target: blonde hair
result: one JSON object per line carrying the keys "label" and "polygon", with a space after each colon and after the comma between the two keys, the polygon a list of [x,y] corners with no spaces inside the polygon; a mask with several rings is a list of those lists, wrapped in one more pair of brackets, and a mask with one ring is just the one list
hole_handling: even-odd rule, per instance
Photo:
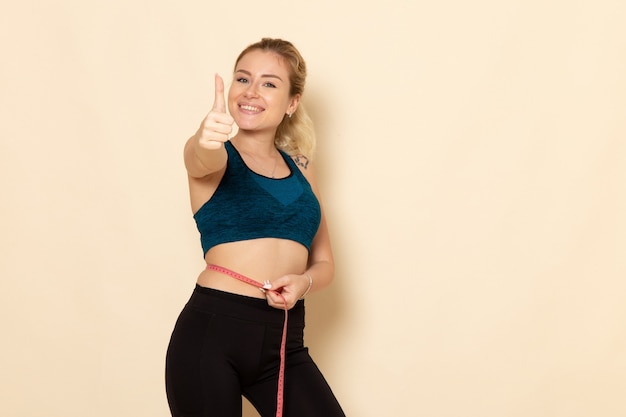
{"label": "blonde hair", "polygon": [[[299,155],[312,159],[315,150],[316,140],[313,123],[301,101],[297,109],[290,117],[286,115],[278,126],[274,142],[277,148],[292,156]],[[281,56],[289,66],[290,93],[292,97],[298,94],[302,96],[304,90],[307,72],[305,61],[294,45],[290,42],[281,39],[263,38],[262,40],[246,47],[239,55],[235,63],[235,68],[244,55],[254,50],[260,50],[273,52]]]}

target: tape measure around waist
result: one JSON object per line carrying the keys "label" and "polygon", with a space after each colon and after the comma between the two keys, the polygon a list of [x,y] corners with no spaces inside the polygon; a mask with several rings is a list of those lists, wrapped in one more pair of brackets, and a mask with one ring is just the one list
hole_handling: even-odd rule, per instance
{"label": "tape measure around waist", "polygon": [[269,289],[268,281],[261,283],[229,269],[213,264],[208,264],[206,269],[218,272],[224,274],[258,288],[264,289],[272,292],[280,297],[284,304],[284,310],[285,316],[283,326],[282,337],[280,349],[280,362],[278,380],[276,417],[282,417],[284,400],[284,381],[286,340],[287,334],[288,310],[286,302],[282,294],[276,291]]}

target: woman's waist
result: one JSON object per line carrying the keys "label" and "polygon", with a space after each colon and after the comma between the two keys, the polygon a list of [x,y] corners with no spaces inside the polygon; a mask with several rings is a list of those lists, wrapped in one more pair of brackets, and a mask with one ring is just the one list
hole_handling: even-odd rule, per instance
{"label": "woman's waist", "polygon": [[[200,286],[257,298],[265,298],[265,294],[254,284],[259,283],[271,282],[283,276],[291,274],[303,274],[306,268],[306,258],[301,259],[297,256],[272,256],[268,254],[257,257],[245,252],[235,253],[228,253],[226,257],[222,251],[219,257],[217,253],[209,253],[206,258],[207,265],[215,265],[220,268],[210,269],[205,269],[199,274],[197,282]],[[254,283],[246,282],[245,278],[249,278]],[[244,280],[238,279],[237,276],[243,276]]]}
{"label": "woman's waist", "polygon": [[201,272],[197,280],[197,285],[201,287],[213,289],[244,296],[261,299],[265,299],[265,294],[258,288],[227,275],[219,272],[206,269]]}

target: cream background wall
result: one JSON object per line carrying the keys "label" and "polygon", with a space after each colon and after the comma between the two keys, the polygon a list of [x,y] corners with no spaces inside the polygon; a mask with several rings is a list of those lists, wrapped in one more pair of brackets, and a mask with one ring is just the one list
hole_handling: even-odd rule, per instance
{"label": "cream background wall", "polygon": [[[163,361],[170,332],[204,262],[188,204],[181,146],[211,107],[214,71],[228,75],[240,49],[266,35],[293,40],[308,61],[310,73],[306,102],[316,122],[319,137],[318,168],[338,264],[336,282],[329,290],[309,297],[307,337],[312,351],[349,416],[508,417],[625,416],[626,366],[626,216],[626,7],[622,1],[458,1],[315,2],[63,0],[4,2],[0,8],[0,329],[0,414],[15,417],[168,416],[163,383]],[[245,416],[257,415],[247,406]]]}

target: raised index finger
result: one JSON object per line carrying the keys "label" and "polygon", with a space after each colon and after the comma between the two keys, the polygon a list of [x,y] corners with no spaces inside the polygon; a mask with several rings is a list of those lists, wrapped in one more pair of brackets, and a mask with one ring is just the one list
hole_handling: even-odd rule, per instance
{"label": "raised index finger", "polygon": [[226,112],[226,109],[224,93],[224,84],[223,80],[220,75],[216,73],[215,76],[215,98],[212,110],[224,113]]}

